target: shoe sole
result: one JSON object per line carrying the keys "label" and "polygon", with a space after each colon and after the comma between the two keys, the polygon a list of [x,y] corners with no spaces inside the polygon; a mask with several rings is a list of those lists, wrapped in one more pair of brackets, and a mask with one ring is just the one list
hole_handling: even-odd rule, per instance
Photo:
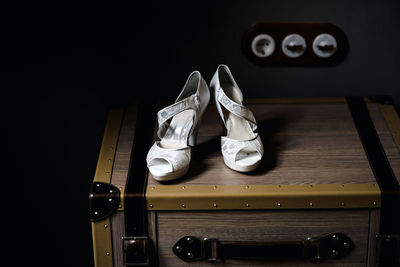
{"label": "shoe sole", "polygon": [[189,168],[189,166],[186,166],[180,170],[171,172],[164,175],[154,175],[150,170],[151,175],[155,180],[163,182],[164,181],[169,181],[177,179],[183,176],[188,172]]}
{"label": "shoe sole", "polygon": [[259,161],[252,165],[246,166],[241,166],[229,161],[224,158],[224,161],[225,165],[234,170],[240,172],[249,172],[255,170],[259,164],[260,161]]}

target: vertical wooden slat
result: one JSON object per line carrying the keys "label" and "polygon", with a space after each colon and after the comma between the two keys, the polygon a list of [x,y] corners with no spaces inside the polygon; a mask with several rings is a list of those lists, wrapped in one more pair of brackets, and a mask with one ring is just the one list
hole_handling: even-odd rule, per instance
{"label": "vertical wooden slat", "polygon": [[120,132],[118,142],[113,169],[111,180],[111,184],[117,187],[125,187],[128,175],[129,170],[130,160],[134,139],[136,129],[136,125],[138,110],[136,105],[126,109]]}
{"label": "vertical wooden slat", "polygon": [[125,234],[124,212],[118,211],[111,217],[112,233],[113,258],[114,264],[115,267],[123,266],[123,255],[122,238]]}

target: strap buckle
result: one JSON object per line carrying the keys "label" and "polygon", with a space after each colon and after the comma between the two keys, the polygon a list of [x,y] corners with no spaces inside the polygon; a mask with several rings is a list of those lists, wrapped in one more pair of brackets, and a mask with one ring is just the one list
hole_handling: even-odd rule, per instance
{"label": "strap buckle", "polygon": [[218,245],[219,247],[219,240],[214,238],[204,238],[202,244],[202,250],[203,250],[202,254],[205,259],[206,260],[210,262],[217,262],[219,258]]}
{"label": "strap buckle", "polygon": [[321,261],[323,260],[321,256],[321,243],[319,238],[317,237],[306,237],[308,238],[304,241],[303,242],[305,246],[304,247],[304,254],[305,258],[309,258],[310,260],[311,261],[316,262]]}
{"label": "strap buckle", "polygon": [[205,238],[202,240],[198,238],[191,236],[185,236],[178,240],[173,247],[173,251],[178,257],[187,262],[191,262],[200,261],[206,260],[210,262],[217,262],[219,258],[218,251],[219,240],[212,238]]}
{"label": "strap buckle", "polygon": [[124,266],[149,266],[150,263],[149,258],[149,240],[147,236],[135,236],[133,237],[122,237],[122,243],[124,255]]}

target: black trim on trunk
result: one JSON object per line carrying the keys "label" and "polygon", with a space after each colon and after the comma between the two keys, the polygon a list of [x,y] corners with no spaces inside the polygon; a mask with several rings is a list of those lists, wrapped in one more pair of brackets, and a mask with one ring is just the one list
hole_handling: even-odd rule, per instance
{"label": "black trim on trunk", "polygon": [[356,127],[364,148],[366,154],[376,179],[383,193],[387,193],[391,191],[398,191],[398,182],[393,172],[385,153],[369,113],[365,102],[362,97],[347,97],[346,99]]}
{"label": "black trim on trunk", "polygon": [[[400,233],[400,220],[399,211],[400,203],[399,184],[394,174],[381,143],[371,118],[369,114],[367,106],[362,97],[352,96],[346,98],[348,106],[359,135],[372,170],[379,185],[382,193],[381,200],[380,235],[392,235]],[[380,266],[399,266],[399,251],[396,252],[396,248],[392,246],[393,242],[382,243],[379,253],[379,260]],[[379,103],[388,104],[394,103],[389,98],[383,97],[372,97],[371,100],[378,100]]]}

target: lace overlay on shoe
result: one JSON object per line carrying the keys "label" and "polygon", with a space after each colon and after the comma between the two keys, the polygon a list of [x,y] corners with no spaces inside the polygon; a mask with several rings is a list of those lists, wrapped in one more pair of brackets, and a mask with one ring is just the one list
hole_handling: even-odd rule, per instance
{"label": "lace overlay on shoe", "polygon": [[227,159],[232,162],[236,162],[236,156],[238,152],[245,148],[249,148],[253,150],[258,152],[261,160],[261,158],[264,152],[263,146],[260,137],[256,134],[255,138],[250,140],[236,140],[225,137],[225,136],[221,137],[221,149],[223,156]]}
{"label": "lace overlay on shoe", "polygon": [[[196,116],[196,114],[200,109],[200,103],[199,98],[197,95],[193,95],[191,96],[162,109],[157,113],[157,116],[159,128],[157,133],[159,138],[162,138],[164,135],[169,126],[169,124],[167,121],[176,115],[186,110],[191,109],[196,111],[194,116]],[[194,117],[194,120],[196,120],[196,117]]]}
{"label": "lace overlay on shoe", "polygon": [[[234,114],[239,117],[246,119],[249,123],[253,131],[257,129],[257,126],[255,118],[253,114],[250,109],[243,105],[237,103],[230,99],[224,92],[222,88],[218,88],[216,92],[216,97],[219,103],[220,103],[230,112]],[[223,119],[223,120],[225,124],[225,119],[223,115],[224,114],[220,114]]]}

